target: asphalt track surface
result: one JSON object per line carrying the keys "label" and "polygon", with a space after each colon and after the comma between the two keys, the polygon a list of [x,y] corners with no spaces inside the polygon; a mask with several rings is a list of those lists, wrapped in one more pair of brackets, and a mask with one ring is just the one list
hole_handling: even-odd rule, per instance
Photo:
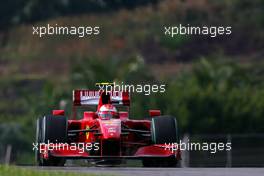
{"label": "asphalt track surface", "polygon": [[134,168],[128,167],[36,167],[33,166],[29,167],[25,167],[28,168],[38,170],[43,170],[52,172],[53,171],[73,172],[76,173],[84,173],[99,174],[97,175],[104,174],[108,175],[139,176],[264,176],[264,168],[143,168],[137,167],[139,168],[132,167]]}

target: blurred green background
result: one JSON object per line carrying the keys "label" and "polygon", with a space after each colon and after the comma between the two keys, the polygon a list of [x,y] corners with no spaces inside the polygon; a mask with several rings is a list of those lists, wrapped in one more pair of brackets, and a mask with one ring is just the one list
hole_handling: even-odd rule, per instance
{"label": "blurred green background", "polygon": [[[86,88],[95,89],[94,83],[104,81],[115,81],[130,84],[148,83],[157,84],[166,84],[166,92],[161,94],[154,93],[149,96],[138,94],[132,94],[132,117],[138,119],[146,117],[149,109],[160,108],[163,114],[171,114],[177,117],[181,134],[241,134],[264,133],[264,60],[264,1],[258,0],[147,0],[121,0],[55,0],[51,2],[43,0],[13,0],[6,2],[1,2],[0,9],[0,138],[0,158],[5,155],[5,149],[7,145],[12,145],[12,163],[27,164],[33,163],[32,143],[34,139],[36,118],[48,113],[53,109],[58,109],[61,100],[66,100],[66,112],[70,115],[72,90],[79,88]],[[232,35],[213,38],[205,36],[179,36],[172,38],[164,36],[164,25],[176,25],[181,24],[200,26],[232,26]],[[67,26],[100,26],[100,35],[81,38],[70,36],[47,36],[40,38],[32,34],[32,26],[42,26],[48,24]]]}

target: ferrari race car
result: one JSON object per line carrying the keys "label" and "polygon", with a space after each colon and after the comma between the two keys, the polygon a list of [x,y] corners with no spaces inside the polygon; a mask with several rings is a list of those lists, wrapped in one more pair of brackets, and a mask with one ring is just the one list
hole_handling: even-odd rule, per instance
{"label": "ferrari race car", "polygon": [[[150,117],[140,120],[134,120],[129,117],[130,96],[128,92],[111,92],[84,90],[73,90],[73,112],[69,120],[65,115],[63,110],[53,110],[51,115],[45,115],[37,120],[36,135],[36,143],[38,147],[36,151],[36,161],[39,166],[63,166],[67,159],[84,159],[90,162],[104,164],[120,164],[129,159],[136,159],[142,161],[143,166],[148,167],[174,167],[181,158],[181,154],[179,149],[175,149],[175,145],[168,145],[178,143],[177,121],[174,117],[168,116],[161,116],[160,110],[149,110]],[[86,111],[93,107],[95,111]]]}

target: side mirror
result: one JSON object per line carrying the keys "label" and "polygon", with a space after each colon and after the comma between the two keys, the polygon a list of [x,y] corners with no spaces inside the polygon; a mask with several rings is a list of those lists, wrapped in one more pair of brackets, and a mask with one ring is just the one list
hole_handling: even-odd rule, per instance
{"label": "side mirror", "polygon": [[127,113],[129,112],[124,111],[120,111],[119,114],[119,118],[122,120],[128,119],[129,114]]}
{"label": "side mirror", "polygon": [[150,117],[159,116],[161,115],[161,111],[159,110],[149,110],[149,113]]}
{"label": "side mirror", "polygon": [[52,113],[53,116],[64,116],[65,113],[64,110],[53,110]]}

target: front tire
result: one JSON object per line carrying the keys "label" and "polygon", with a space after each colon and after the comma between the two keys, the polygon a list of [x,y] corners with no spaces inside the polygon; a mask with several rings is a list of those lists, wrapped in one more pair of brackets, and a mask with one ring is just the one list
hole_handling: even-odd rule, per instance
{"label": "front tire", "polygon": [[[40,142],[38,144],[43,143],[47,144],[48,142],[51,143],[66,143],[67,141],[67,121],[66,117],[62,116],[57,116],[47,115],[49,116],[45,116],[42,118],[38,119],[37,123],[36,136],[36,141]],[[65,164],[66,160],[63,158],[55,157],[51,156],[50,155],[48,159],[44,159],[40,154],[39,152],[40,151],[36,152],[36,156],[37,164],[41,166],[62,166]]]}
{"label": "front tire", "polygon": [[38,118],[40,119],[37,119],[36,126],[36,139],[35,141],[37,145],[38,143],[38,149],[35,149],[35,161],[37,165],[40,165],[40,154],[39,149],[40,151],[40,146],[39,146],[41,142],[41,130],[42,122],[42,118]]}
{"label": "front tire", "polygon": [[[151,133],[152,143],[155,144],[163,144],[167,143],[168,144],[177,143],[178,141],[178,136],[177,121],[175,117],[167,116],[158,116],[160,117],[156,117],[152,118],[151,127]],[[168,158],[146,158],[142,160],[142,163],[144,167],[176,167],[177,165],[177,161],[178,161],[175,157],[172,157]]]}
{"label": "front tire", "polygon": [[152,117],[151,128],[151,132],[152,142],[155,144],[175,143],[178,142],[178,136],[177,121],[175,117],[167,116],[161,116],[153,118]]}

